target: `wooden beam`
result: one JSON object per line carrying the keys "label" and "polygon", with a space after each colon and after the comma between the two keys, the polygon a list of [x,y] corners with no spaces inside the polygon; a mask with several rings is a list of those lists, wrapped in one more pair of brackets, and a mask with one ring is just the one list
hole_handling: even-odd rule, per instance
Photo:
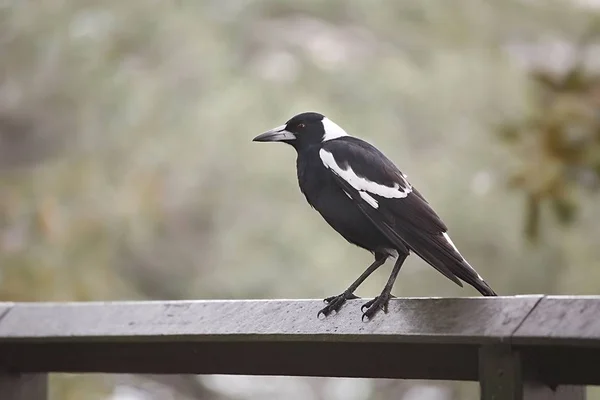
{"label": "wooden beam", "polygon": [[324,305],[322,301],[312,300],[285,301],[281,300],[109,302],[67,303],[19,303],[12,306],[10,311],[0,322],[0,340],[30,342],[40,339],[47,341],[83,342],[93,339],[106,341],[132,339],[139,342],[158,341],[180,342],[187,339],[198,341],[263,341],[267,339],[278,341],[310,340],[335,341],[428,343],[457,343],[474,344],[493,343],[511,336],[543,296],[526,297],[468,298],[407,298],[391,300],[388,314],[379,313],[373,321],[362,322],[360,307],[366,300],[350,300],[338,314],[324,319],[317,319],[317,313]]}
{"label": "wooden beam", "polygon": [[[600,375],[586,366],[600,364],[600,330],[595,321],[589,322],[600,306],[600,297],[577,298],[584,303],[573,303],[573,298],[526,296],[487,298],[401,298],[391,300],[388,314],[377,315],[373,321],[362,322],[360,308],[364,300],[350,301],[338,314],[318,320],[317,313],[324,303],[312,300],[122,302],[100,303],[34,303],[0,304],[0,371],[25,373],[70,372],[286,375],[461,380],[478,380],[494,364],[482,364],[480,349],[507,346],[519,356],[513,376],[522,382],[539,381],[553,386],[566,384],[577,385],[600,384]],[[550,325],[545,314],[555,322]],[[489,380],[485,385],[498,385]],[[579,338],[576,327],[583,333]],[[573,359],[586,361],[573,363]]]}
{"label": "wooden beam", "polygon": [[593,347],[597,346],[600,335],[600,301],[598,296],[546,296],[540,300],[536,307],[516,331],[513,336],[513,344],[553,345],[557,344],[582,346],[587,342]]}

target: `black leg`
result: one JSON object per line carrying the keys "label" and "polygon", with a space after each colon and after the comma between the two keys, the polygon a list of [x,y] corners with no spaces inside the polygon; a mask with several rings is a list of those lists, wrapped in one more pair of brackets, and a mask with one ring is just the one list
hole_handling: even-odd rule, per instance
{"label": "black leg", "polygon": [[371,274],[378,268],[383,265],[389,256],[388,254],[375,253],[375,261],[361,274],[357,280],[350,285],[346,291],[339,295],[329,297],[323,300],[329,304],[319,311],[317,316],[319,317],[322,315],[326,317],[333,312],[337,312],[347,300],[359,298],[353,293],[364,281]]}
{"label": "black leg", "polygon": [[379,310],[383,310],[387,314],[389,300],[391,296],[391,291],[403,263],[409,254],[399,254],[393,268],[390,276],[385,286],[380,295],[376,297],[362,306],[361,310],[367,309],[364,312],[362,318],[364,322],[365,319],[370,320]]}

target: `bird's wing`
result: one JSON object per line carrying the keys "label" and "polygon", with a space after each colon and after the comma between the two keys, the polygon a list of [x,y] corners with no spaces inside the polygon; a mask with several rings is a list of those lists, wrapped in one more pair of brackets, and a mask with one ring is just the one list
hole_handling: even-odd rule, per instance
{"label": "bird's wing", "polygon": [[459,278],[472,285],[484,294],[494,295],[489,287],[458,251],[447,234],[447,227],[420,193],[408,182],[407,178],[384,154],[368,143],[354,137],[345,137],[324,142],[319,154],[322,162],[348,196],[352,198],[358,207],[377,228],[395,245],[400,245],[400,249],[407,246],[446,277],[461,286]]}

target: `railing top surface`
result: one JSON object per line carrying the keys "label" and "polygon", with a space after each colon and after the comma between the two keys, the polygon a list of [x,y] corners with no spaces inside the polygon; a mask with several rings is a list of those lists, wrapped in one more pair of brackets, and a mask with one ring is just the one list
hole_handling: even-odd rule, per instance
{"label": "railing top surface", "polygon": [[363,300],[350,301],[339,313],[323,319],[317,318],[317,313],[324,303],[316,300],[273,300],[110,302],[55,303],[0,303],[0,341],[75,341],[104,340],[176,341],[189,340],[258,341],[265,340],[286,341],[301,340],[382,342],[441,343],[458,343],[481,344],[510,340],[518,344],[546,344],[555,342],[600,341],[600,296],[538,296],[526,296],[487,298],[392,298],[388,314],[379,313],[372,321],[362,322],[360,308]]}

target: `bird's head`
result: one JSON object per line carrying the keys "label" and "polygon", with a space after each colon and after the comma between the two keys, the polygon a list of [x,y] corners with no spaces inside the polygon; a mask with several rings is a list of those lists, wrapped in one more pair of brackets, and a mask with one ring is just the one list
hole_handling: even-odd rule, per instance
{"label": "bird's head", "polygon": [[315,112],[306,112],[297,115],[288,120],[284,125],[281,125],[255,137],[252,141],[263,142],[283,142],[292,145],[296,150],[300,150],[309,146],[319,144],[325,141],[334,139],[348,135],[343,129],[323,115]]}

